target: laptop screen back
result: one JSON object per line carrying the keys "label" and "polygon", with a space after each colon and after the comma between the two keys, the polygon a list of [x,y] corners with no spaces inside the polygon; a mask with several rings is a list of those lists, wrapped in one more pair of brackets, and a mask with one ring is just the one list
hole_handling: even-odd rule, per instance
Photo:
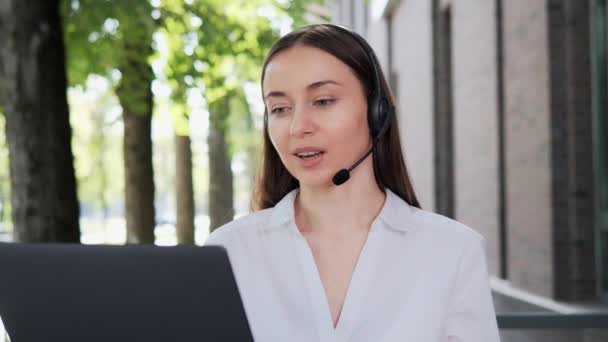
{"label": "laptop screen back", "polygon": [[12,342],[49,341],[252,341],[250,330],[226,252],[222,247],[214,246],[198,247],[190,246],[168,247],[146,246],[92,246],[57,244],[0,244],[0,314]]}

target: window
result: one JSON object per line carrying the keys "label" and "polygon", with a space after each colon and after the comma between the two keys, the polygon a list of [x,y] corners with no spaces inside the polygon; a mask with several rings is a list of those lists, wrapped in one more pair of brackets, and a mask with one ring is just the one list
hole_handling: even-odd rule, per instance
{"label": "window", "polygon": [[608,109],[608,87],[607,48],[606,19],[607,13],[606,0],[592,0],[591,16],[592,28],[592,84],[594,151],[595,211],[596,241],[596,257],[598,276],[598,288],[603,300],[608,302],[608,119],[605,114]]}
{"label": "window", "polygon": [[453,106],[452,83],[452,57],[451,7],[448,1],[433,0],[433,40],[434,60],[433,64],[434,76],[434,153],[435,177],[434,181],[435,187],[435,208],[438,213],[454,218],[454,172],[453,157],[454,153],[453,144]]}

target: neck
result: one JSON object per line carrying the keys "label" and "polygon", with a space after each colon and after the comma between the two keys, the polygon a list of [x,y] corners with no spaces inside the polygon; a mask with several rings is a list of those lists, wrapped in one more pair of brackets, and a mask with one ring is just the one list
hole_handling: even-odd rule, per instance
{"label": "neck", "polygon": [[332,184],[322,187],[309,187],[302,185],[295,202],[295,209],[296,223],[299,229],[304,233],[335,235],[347,234],[355,230],[369,230],[371,224],[380,211],[384,203],[385,195],[378,187],[374,177],[372,159],[368,158],[354,170],[349,180],[342,185],[336,186]]}

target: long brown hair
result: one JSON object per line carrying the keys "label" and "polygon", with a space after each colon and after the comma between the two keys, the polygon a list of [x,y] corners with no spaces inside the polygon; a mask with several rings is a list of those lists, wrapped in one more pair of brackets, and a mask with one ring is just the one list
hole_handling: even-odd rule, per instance
{"label": "long brown hair", "polygon": [[[395,106],[394,98],[379,65],[374,60],[370,60],[368,53],[352,35],[344,29],[338,28],[331,25],[312,25],[295,30],[279,39],[271,48],[264,63],[261,76],[262,90],[267,65],[277,53],[298,45],[302,45],[320,49],[336,57],[352,69],[369,95],[374,85],[373,63],[376,63],[381,86],[391,105]],[[386,133],[380,137],[373,153],[374,174],[378,185],[381,190],[388,188],[410,205],[420,208],[405,163],[402,150],[397,116],[393,110],[390,126]],[[272,207],[282,199],[290,191],[299,187],[298,180],[291,175],[282,162],[270,139],[267,126],[267,109],[264,116],[262,156],[258,170],[255,188],[253,192],[251,206],[254,211]]]}

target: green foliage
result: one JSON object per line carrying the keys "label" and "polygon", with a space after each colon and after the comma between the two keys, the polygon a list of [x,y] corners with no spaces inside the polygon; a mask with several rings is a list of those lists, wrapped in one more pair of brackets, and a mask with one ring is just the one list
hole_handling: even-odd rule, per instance
{"label": "green foliage", "polygon": [[116,75],[122,75],[117,90],[125,110],[137,113],[145,112],[150,103],[141,90],[142,84],[150,84],[154,75],[143,61],[149,62],[153,53],[152,37],[155,31],[165,35],[169,51],[165,73],[172,89],[172,99],[175,107],[171,109],[174,125],[178,134],[188,134],[188,112],[186,104],[186,95],[191,87],[204,89],[204,96],[211,113],[226,110],[223,98],[230,95],[246,80],[257,80],[265,53],[278,36],[267,17],[259,15],[259,8],[271,7],[281,15],[291,16],[297,27],[304,22],[304,14],[311,3],[323,3],[323,0],[304,1],[300,0],[283,1],[271,0],[191,0],[159,0],[156,8],[147,0],[64,0],[62,4],[67,48],[68,76],[70,85],[84,84],[89,74],[99,74],[118,81]]}
{"label": "green foliage", "polygon": [[62,5],[62,12],[64,20],[64,30],[66,39],[70,85],[78,84],[83,85],[89,74],[97,74],[107,76],[111,70],[117,69],[127,60],[139,59],[148,60],[152,52],[152,35],[156,29],[154,21],[151,16],[152,7],[148,1],[136,0],[123,0],[119,1],[101,0],[63,0]]}
{"label": "green foliage", "polygon": [[152,45],[152,36],[156,29],[156,23],[151,14],[153,9],[149,1],[135,0],[110,1],[106,0],[63,0],[62,5],[67,49],[68,77],[70,85],[83,85],[90,74],[97,74],[109,77],[114,70],[119,70],[121,77],[117,89],[124,110],[133,113],[149,113],[150,98],[141,88],[150,84],[154,76],[149,66],[149,61],[154,51]]}
{"label": "green foliage", "polygon": [[[322,3],[324,0],[286,0],[280,2],[276,0],[158,0],[151,3],[146,0],[62,0],[69,86],[84,85],[90,74],[98,74],[112,81],[124,111],[138,113],[149,112],[150,91],[142,92],[141,86],[148,87],[157,76],[171,87],[171,104],[156,106],[156,110],[170,113],[175,134],[189,135],[189,109],[186,97],[194,91],[202,93],[213,124],[226,128],[229,132],[230,154],[249,149],[259,142],[259,132],[255,131],[251,122],[251,113],[242,88],[245,82],[258,83],[264,57],[272,44],[280,35],[267,16],[260,15],[260,8],[272,8],[277,16],[291,16],[295,27],[304,25],[304,11],[310,3]],[[98,206],[104,197],[110,204],[119,199],[120,184],[113,181],[122,178],[118,175],[110,177],[107,191],[101,196],[104,181],[100,178],[97,165],[115,166],[121,156],[114,141],[120,139],[111,135],[105,141],[107,149],[103,160],[90,157],[103,150],[99,134],[108,134],[107,128],[97,132],[90,127],[99,119],[94,109],[107,110],[107,100],[100,98],[93,108],[72,110],[72,120],[76,137],[75,141],[81,198]],[[155,75],[149,65],[157,58],[166,60],[163,75]],[[160,36],[163,43],[156,44]]]}
{"label": "green foliage", "polygon": [[[262,62],[269,47],[278,37],[278,33],[272,28],[269,19],[258,15],[258,9],[262,6],[271,4],[270,0],[241,0],[228,2],[216,0],[202,0],[186,3],[180,0],[162,0],[159,8],[161,15],[160,32],[165,35],[169,50],[165,73],[171,87],[174,106],[172,111],[174,126],[179,134],[188,134],[187,126],[188,118],[187,108],[183,105],[186,101],[186,94],[192,89],[202,91],[210,117],[210,124],[228,131],[237,131],[236,139],[231,139],[230,151],[239,150],[247,145],[243,142],[252,136],[244,128],[236,126],[250,113],[242,89],[244,82],[258,79]],[[238,147],[232,144],[239,140]]]}
{"label": "green foliage", "polygon": [[[304,1],[300,0],[282,1],[273,0],[274,5],[285,13],[293,20],[293,24],[294,28],[302,27],[308,24],[306,17],[306,15],[310,10],[313,5],[327,6],[328,1],[324,0],[312,0]],[[327,22],[331,21],[329,16],[321,15],[319,13],[318,17],[322,20]],[[357,1],[363,1],[361,0],[354,0]]]}
{"label": "green foliage", "polygon": [[120,65],[120,69],[122,76],[116,88],[116,93],[120,100],[120,103],[124,111],[131,114],[144,115],[150,115],[152,108],[151,90],[149,89],[153,80],[154,76],[152,69],[146,59],[134,52],[138,49],[132,46],[125,47],[126,52],[124,60]]}

